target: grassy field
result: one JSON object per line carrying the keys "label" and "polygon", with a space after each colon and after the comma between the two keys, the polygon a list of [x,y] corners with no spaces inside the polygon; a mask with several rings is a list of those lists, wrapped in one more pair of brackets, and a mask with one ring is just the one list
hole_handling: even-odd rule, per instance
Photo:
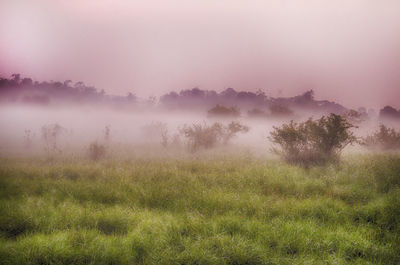
{"label": "grassy field", "polygon": [[96,163],[76,158],[65,159],[49,162],[39,158],[0,158],[0,264],[400,264],[400,155],[360,155],[346,156],[340,164],[305,169],[288,165],[273,159],[264,159],[241,155],[213,155],[180,159],[169,158],[117,159],[108,159]]}

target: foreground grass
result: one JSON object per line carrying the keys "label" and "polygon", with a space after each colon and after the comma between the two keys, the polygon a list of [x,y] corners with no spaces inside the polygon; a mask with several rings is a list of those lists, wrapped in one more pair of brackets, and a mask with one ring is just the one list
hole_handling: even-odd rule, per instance
{"label": "foreground grass", "polygon": [[360,155],[345,158],[341,164],[307,169],[286,165],[277,161],[235,156],[220,156],[211,158],[122,160],[116,161],[109,160],[97,163],[77,160],[65,160],[51,163],[36,159],[0,159],[0,264],[400,264],[400,157],[396,155]]}

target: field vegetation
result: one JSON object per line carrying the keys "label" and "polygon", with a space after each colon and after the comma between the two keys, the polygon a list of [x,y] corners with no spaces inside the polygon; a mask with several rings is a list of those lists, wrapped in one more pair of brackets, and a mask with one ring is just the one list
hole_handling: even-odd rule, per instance
{"label": "field vegetation", "polygon": [[306,168],[288,164],[272,158],[256,157],[247,153],[232,155],[215,152],[190,155],[180,159],[170,158],[103,159],[96,162],[78,157],[62,157],[49,161],[44,158],[0,158],[0,259],[2,264],[400,264],[400,156],[395,154],[346,155],[340,163]]}
{"label": "field vegetation", "polygon": [[[35,131],[27,129],[20,140],[24,153],[0,153],[0,264],[265,264],[400,264],[400,156],[397,152],[398,132],[394,129],[383,126],[375,133],[365,138],[357,136],[356,128],[346,116],[332,114],[315,119],[294,121],[274,127],[259,141],[274,144],[275,156],[264,146],[236,145],[236,138],[247,135],[260,128],[239,119],[221,122],[191,122],[175,127],[165,122],[153,122],[135,126],[142,140],[131,146],[122,140],[121,134],[132,136],[119,127],[108,125],[103,127],[86,142],[82,140],[79,148],[70,144],[72,130],[55,123],[41,127],[41,137],[35,138]],[[360,144],[357,151],[341,152],[351,144]],[[374,146],[373,152],[361,149]]]}

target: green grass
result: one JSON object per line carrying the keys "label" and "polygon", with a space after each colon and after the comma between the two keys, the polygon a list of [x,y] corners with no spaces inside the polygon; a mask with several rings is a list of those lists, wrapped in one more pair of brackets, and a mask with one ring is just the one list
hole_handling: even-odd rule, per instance
{"label": "green grass", "polygon": [[208,158],[201,156],[183,159],[159,158],[105,160],[97,163],[75,158],[47,162],[41,159],[5,158],[0,159],[0,264],[400,264],[400,155],[362,155],[348,156],[339,164],[306,169],[288,165],[275,160],[243,156],[215,155]]}

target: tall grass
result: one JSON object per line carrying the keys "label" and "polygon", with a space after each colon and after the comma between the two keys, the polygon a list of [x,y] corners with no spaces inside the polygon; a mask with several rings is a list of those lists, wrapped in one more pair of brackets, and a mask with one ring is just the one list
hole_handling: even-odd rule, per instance
{"label": "tall grass", "polygon": [[316,167],[308,169],[284,164],[278,161],[237,156],[195,157],[177,160],[172,158],[124,160],[107,160],[96,162],[73,159],[50,163],[39,159],[2,159],[0,165],[0,264],[400,264],[400,157],[396,155],[357,155],[347,157],[339,164]]}

